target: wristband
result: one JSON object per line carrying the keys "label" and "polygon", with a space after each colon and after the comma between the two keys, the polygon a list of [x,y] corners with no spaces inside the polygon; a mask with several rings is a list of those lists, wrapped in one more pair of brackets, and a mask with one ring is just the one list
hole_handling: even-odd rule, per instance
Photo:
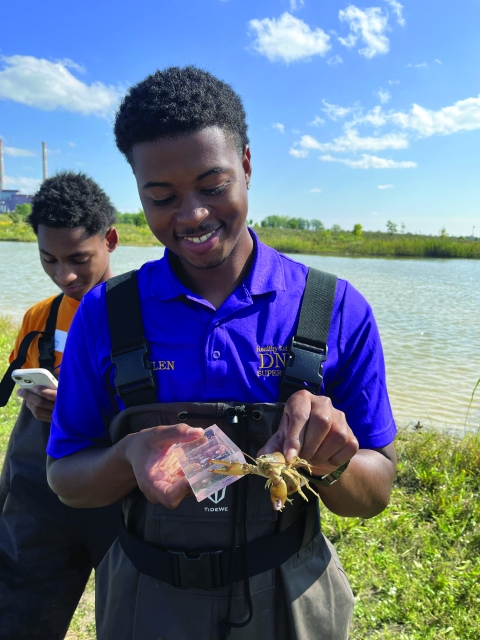
{"label": "wristband", "polygon": [[330,486],[336,482],[347,468],[350,462],[351,461],[347,461],[347,462],[328,474],[321,476],[317,476],[308,474],[305,469],[299,469],[299,473],[304,476],[308,480],[313,482],[317,485],[324,486]]}

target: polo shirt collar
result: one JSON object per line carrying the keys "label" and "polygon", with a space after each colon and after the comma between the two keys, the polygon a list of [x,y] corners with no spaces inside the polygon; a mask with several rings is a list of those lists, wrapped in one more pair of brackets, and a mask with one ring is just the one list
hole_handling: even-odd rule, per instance
{"label": "polo shirt collar", "polygon": [[[265,294],[274,291],[285,291],[285,276],[282,261],[279,254],[273,249],[260,242],[255,232],[249,227],[249,231],[254,243],[254,258],[252,266],[242,284],[246,294],[252,296]],[[168,300],[186,296],[191,299],[200,301],[203,299],[195,294],[181,282],[173,270],[170,262],[172,253],[169,249],[165,248],[164,257],[154,263],[151,286],[151,294],[159,300]]]}

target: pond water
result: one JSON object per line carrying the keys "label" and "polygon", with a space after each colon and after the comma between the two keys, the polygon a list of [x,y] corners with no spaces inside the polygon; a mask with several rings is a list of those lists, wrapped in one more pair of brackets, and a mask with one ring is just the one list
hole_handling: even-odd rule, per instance
{"label": "pond water", "polygon": [[[450,429],[463,433],[471,395],[480,374],[480,261],[470,260],[354,258],[294,255],[295,260],[333,273],[348,280],[365,295],[375,313],[384,347],[390,396],[395,416],[399,424],[417,424]],[[25,310],[37,301],[58,291],[40,267],[36,243],[0,242],[0,313],[20,321]],[[113,270],[117,275],[163,255],[163,247],[119,247],[112,255]],[[480,425],[480,387],[469,411],[467,428],[479,429]]]}

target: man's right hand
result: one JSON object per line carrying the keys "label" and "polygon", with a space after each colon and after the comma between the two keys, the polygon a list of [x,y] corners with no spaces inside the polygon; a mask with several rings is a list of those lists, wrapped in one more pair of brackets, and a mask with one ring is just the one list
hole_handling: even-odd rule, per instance
{"label": "man's right hand", "polygon": [[131,465],[139,487],[151,503],[160,503],[168,508],[176,508],[183,499],[191,493],[190,486],[182,470],[174,453],[168,451],[172,445],[180,442],[184,443],[199,439],[205,432],[200,428],[193,428],[186,424],[182,423],[177,425],[167,426],[160,426],[144,430],[126,437],[125,442],[125,457]]}
{"label": "man's right hand", "polygon": [[39,420],[51,423],[52,419],[52,415],[57,395],[57,390],[38,385],[35,385],[31,390],[23,389],[17,390],[17,395],[25,400],[27,406],[35,417]]}

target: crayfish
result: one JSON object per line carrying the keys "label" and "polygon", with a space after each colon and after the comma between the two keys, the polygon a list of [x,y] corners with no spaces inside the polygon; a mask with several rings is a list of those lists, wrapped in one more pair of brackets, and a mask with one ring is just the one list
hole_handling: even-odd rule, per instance
{"label": "crayfish", "polygon": [[308,502],[308,498],[302,491],[303,484],[318,497],[317,493],[311,488],[307,480],[297,471],[295,467],[305,466],[311,475],[311,465],[306,461],[298,457],[294,457],[291,462],[287,463],[282,453],[276,452],[263,455],[255,459],[245,454],[255,462],[255,464],[228,461],[224,460],[209,460],[209,463],[222,466],[222,468],[209,471],[213,473],[242,476],[250,474],[255,474],[268,478],[265,487],[270,489],[270,496],[274,510],[281,511],[284,507],[286,502],[293,502],[288,496],[297,492]]}

